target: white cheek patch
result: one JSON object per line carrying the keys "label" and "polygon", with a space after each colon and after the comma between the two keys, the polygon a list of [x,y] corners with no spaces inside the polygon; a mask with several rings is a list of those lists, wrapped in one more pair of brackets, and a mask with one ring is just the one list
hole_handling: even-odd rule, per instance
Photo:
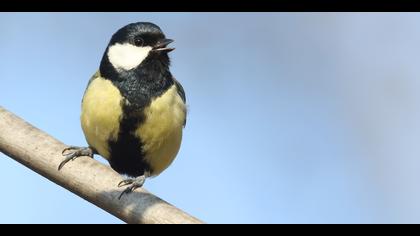
{"label": "white cheek patch", "polygon": [[122,44],[117,43],[117,44],[111,46],[108,51],[107,55],[109,60],[114,67],[114,68],[119,69],[130,70],[136,67],[141,64],[143,60],[147,57],[149,53],[153,48],[149,46],[143,47],[138,47],[128,43]]}

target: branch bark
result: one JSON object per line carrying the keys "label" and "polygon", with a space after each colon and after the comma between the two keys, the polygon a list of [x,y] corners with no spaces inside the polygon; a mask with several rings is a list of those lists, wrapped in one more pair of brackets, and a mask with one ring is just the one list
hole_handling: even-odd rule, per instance
{"label": "branch bark", "polygon": [[121,180],[121,176],[109,167],[89,157],[80,157],[76,161],[70,162],[59,171],[57,169],[58,165],[63,159],[61,152],[66,146],[61,142],[33,126],[23,120],[0,106],[0,151],[29,168],[57,184],[128,223],[204,223],[155,196],[143,188],[138,189],[134,192],[123,196],[121,200],[117,200],[119,195],[123,189],[116,187],[117,183]]}

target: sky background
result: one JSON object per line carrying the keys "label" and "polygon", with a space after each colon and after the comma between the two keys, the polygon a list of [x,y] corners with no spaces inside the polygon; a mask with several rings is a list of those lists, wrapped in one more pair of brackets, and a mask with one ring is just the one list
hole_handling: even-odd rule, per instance
{"label": "sky background", "polygon": [[[171,70],[186,90],[189,112],[181,149],[174,163],[161,175],[146,182],[145,187],[153,193],[189,213],[209,223],[420,223],[420,35],[420,13],[129,13],[0,13],[0,105],[67,144],[86,146],[79,119],[81,99],[89,78],[97,69],[104,50],[112,34],[126,24],[139,21],[149,21],[158,24],[168,37],[175,39]],[[0,223],[123,223],[116,218],[0,153],[0,184],[6,193],[0,194]]]}

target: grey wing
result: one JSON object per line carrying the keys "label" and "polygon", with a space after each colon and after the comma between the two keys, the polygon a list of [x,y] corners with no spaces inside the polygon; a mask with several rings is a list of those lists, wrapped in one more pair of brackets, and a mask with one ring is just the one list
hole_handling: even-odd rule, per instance
{"label": "grey wing", "polygon": [[174,78],[173,79],[177,88],[177,91],[178,93],[181,97],[184,103],[186,103],[186,98],[184,90],[181,84]]}
{"label": "grey wing", "polygon": [[[182,99],[184,103],[186,103],[186,99],[185,92],[181,84],[174,78],[173,79],[177,89],[178,94],[179,94]],[[185,115],[184,126],[185,128],[186,122],[186,117]]]}

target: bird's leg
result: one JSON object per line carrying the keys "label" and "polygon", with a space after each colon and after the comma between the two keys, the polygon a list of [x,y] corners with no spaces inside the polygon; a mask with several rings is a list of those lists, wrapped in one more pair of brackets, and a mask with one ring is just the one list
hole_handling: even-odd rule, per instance
{"label": "bird's leg", "polygon": [[[62,155],[66,157],[60,164],[58,167],[58,171],[59,170],[68,162],[82,156],[88,156],[92,158],[93,158],[94,153],[95,153],[93,149],[89,147],[85,147],[69,146],[62,151]],[[68,151],[68,153],[66,154],[64,153]]]}
{"label": "bird's leg", "polygon": [[118,198],[119,200],[125,194],[127,194],[133,191],[138,188],[142,187],[145,182],[146,178],[146,175],[144,175],[134,178],[129,178],[122,181],[118,184],[118,187],[121,187],[127,185],[131,185],[125,189],[120,195]]}

